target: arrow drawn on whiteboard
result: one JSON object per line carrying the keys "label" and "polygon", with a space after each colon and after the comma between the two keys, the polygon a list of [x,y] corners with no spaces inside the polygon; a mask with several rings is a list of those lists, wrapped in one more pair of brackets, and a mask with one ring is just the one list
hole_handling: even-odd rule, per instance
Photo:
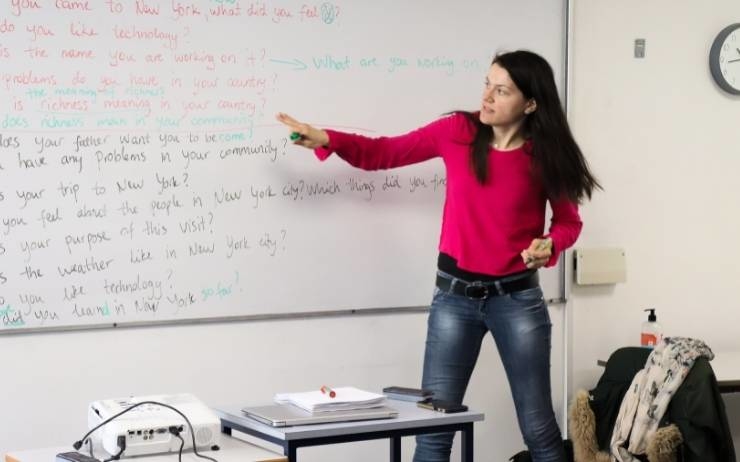
{"label": "arrow drawn on whiteboard", "polygon": [[307,70],[308,66],[304,62],[297,59],[293,59],[289,61],[273,59],[269,61],[277,64],[281,64],[293,66],[292,70],[299,71]]}

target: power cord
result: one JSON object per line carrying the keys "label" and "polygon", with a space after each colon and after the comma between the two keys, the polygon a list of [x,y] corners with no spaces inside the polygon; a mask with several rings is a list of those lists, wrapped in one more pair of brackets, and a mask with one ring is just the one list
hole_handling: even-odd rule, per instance
{"label": "power cord", "polygon": [[84,440],[87,444],[88,445],[89,453],[92,458],[95,458],[93,446],[94,446],[92,441],[90,438],[86,438],[88,439]]}
{"label": "power cord", "polygon": [[125,451],[126,447],[126,439],[125,435],[119,435],[117,438],[117,444],[119,448],[120,449],[118,453],[103,461],[104,462],[109,462],[120,459],[123,452]]}
{"label": "power cord", "polygon": [[[131,406],[105,420],[91,429],[79,440],[72,445],[78,451],[82,446],[84,441],[94,432],[103,426],[122,415],[129,412],[138,407],[148,404],[157,405],[172,410],[183,418],[187,424],[191,434],[193,451],[197,457],[209,460],[213,462],[219,462],[215,459],[198,453],[195,440],[195,436],[193,427],[189,419],[180,411],[174,407],[164,403],[153,401],[142,401]],[[123,448],[113,458],[108,460],[118,460],[125,449],[125,434],[118,437],[119,448]],[[178,428],[176,436],[180,438],[184,445],[184,440],[179,435],[180,431]],[[121,437],[124,441],[121,447]],[[179,452],[182,453],[182,446]]]}
{"label": "power cord", "polygon": [[169,427],[169,432],[179,439],[181,443],[180,446],[178,454],[178,462],[182,462],[182,453],[185,442],[183,438],[180,435],[180,430],[176,427]]}

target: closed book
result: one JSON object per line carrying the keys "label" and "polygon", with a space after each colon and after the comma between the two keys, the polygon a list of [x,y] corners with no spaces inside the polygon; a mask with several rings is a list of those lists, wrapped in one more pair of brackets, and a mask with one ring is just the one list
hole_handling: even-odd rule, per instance
{"label": "closed book", "polygon": [[426,398],[418,396],[405,394],[387,393],[383,393],[387,398],[391,400],[396,400],[414,402],[422,401],[426,399]]}
{"label": "closed book", "polygon": [[435,394],[432,391],[423,389],[395,386],[391,386],[383,389],[383,394],[390,399],[414,402],[421,401],[431,397]]}

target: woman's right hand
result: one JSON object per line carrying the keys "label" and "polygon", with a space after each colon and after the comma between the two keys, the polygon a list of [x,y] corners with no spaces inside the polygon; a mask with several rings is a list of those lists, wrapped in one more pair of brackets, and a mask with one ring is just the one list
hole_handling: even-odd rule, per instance
{"label": "woman's right hand", "polygon": [[276,116],[277,120],[289,127],[292,131],[302,135],[298,139],[293,141],[293,144],[305,147],[311,149],[322,147],[328,145],[329,141],[329,136],[325,130],[315,128],[308,124],[302,123],[296,120],[290,116],[284,113],[278,113]]}

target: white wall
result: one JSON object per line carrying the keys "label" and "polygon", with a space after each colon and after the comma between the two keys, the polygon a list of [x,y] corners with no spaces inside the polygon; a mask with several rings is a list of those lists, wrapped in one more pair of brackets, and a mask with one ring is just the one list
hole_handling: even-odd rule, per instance
{"label": "white wall", "polygon": [[[740,21],[740,3],[735,0],[692,1],[686,0],[622,1],[585,0],[572,2],[574,20],[571,118],[576,136],[605,188],[583,210],[585,227],[578,246],[622,246],[627,252],[628,283],[604,288],[573,288],[573,387],[592,388],[600,372],[594,363],[619,346],[637,344],[641,322],[647,318],[641,309],[654,306],[667,334],[703,338],[715,352],[739,348],[740,301],[736,293],[740,276],[740,213],[740,98],[724,95],[712,81],[708,67],[708,52],[715,35],[727,25]],[[736,447],[740,447],[740,396],[725,395]],[[633,43],[636,38],[647,39],[645,59],[633,59]]]}
{"label": "white wall", "polygon": [[[89,400],[145,394],[191,392],[210,405],[239,403],[258,404],[270,402],[274,392],[307,390],[325,383],[336,386],[351,385],[377,391],[388,385],[417,386],[420,381],[426,326],[426,313],[271,321],[5,336],[0,337],[0,454],[13,450],[72,444],[86,431],[86,407]],[[523,448],[517,427],[508,387],[490,335],[486,340],[466,400],[472,408],[486,413],[487,421],[476,426],[475,454],[502,460]],[[373,461],[388,457],[388,441],[301,449],[299,453],[303,461]],[[561,395],[561,308],[553,307],[551,311],[554,324],[554,386],[556,397]],[[413,438],[404,438],[404,460],[410,460],[413,450]]]}
{"label": "white wall", "polygon": [[[710,80],[706,57],[713,37],[726,25],[740,20],[740,4],[733,0],[713,0],[711,8],[694,1],[624,1],[574,0],[572,122],[576,135],[606,190],[582,209],[586,226],[578,246],[624,246],[628,256],[628,283],[609,288],[573,288],[570,307],[573,317],[573,388],[593,386],[600,372],[594,363],[619,346],[636,343],[644,307],[655,306],[668,334],[704,338],[715,351],[740,348],[735,328],[740,322],[737,295],[740,224],[740,141],[740,100],[723,95]],[[4,337],[0,338],[0,451],[63,444],[76,440],[85,426],[84,407],[89,399],[184,390],[193,392],[209,403],[241,402],[245,397],[266,402],[276,390],[303,388],[326,382],[378,389],[387,384],[414,385],[420,376],[426,318],[425,314],[374,316]],[[488,338],[470,389],[468,404],[487,413],[487,421],[476,427],[476,456],[500,461],[522,447],[505,383],[492,342]],[[305,450],[306,461],[375,460],[388,454],[385,441]],[[738,447],[740,431],[740,398],[725,396]],[[631,57],[634,38],[647,38],[647,58],[638,60]],[[560,308],[552,309],[557,334]],[[405,443],[404,459],[410,459],[411,442]],[[560,361],[552,363],[557,377]]]}

